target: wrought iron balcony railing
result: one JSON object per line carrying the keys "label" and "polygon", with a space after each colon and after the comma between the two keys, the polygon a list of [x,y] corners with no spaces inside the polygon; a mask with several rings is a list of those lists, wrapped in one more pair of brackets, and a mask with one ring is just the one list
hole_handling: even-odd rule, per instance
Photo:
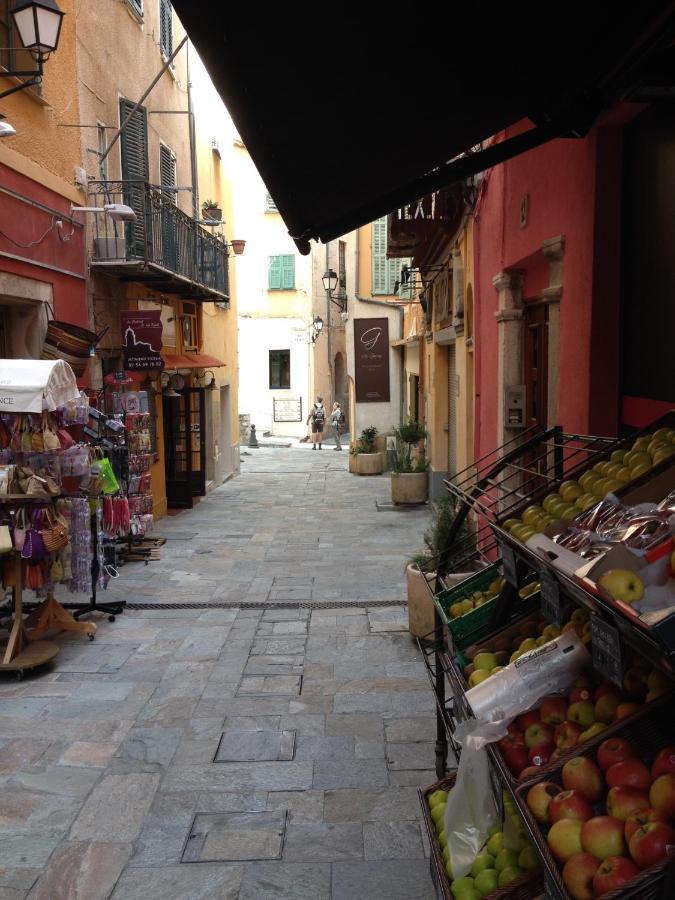
{"label": "wrought iron balcony railing", "polygon": [[133,208],[137,220],[132,223],[115,222],[107,215],[93,215],[92,265],[106,270],[111,274],[148,283],[160,290],[177,293],[194,299],[229,300],[229,275],[227,246],[222,238],[208,231],[179,209],[175,203],[175,190],[159,188],[142,181],[122,181],[112,182],[90,181],[89,186],[90,205],[101,207],[110,203],[123,203]]}

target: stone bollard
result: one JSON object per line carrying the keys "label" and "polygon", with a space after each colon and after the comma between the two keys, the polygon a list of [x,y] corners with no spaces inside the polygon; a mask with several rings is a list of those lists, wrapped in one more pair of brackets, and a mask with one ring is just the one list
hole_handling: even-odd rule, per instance
{"label": "stone bollard", "polygon": [[248,445],[249,448],[260,448],[257,440],[256,431],[256,427],[253,423],[250,426],[250,435]]}

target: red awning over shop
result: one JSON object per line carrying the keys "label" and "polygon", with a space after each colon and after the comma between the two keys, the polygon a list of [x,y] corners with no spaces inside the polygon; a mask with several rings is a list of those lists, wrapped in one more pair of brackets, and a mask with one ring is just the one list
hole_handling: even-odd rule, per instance
{"label": "red awning over shop", "polygon": [[161,355],[166,369],[171,370],[186,369],[191,368],[208,369],[218,367],[225,367],[226,363],[210,355],[199,353],[192,353],[174,354],[162,351]]}
{"label": "red awning over shop", "polygon": [[[621,6],[570,0],[551,9],[532,3],[411,4],[395,17],[379,9],[352,4],[325,20],[313,8],[271,6],[261,15],[258,5],[213,4],[212,0],[175,0],[173,4],[236,125],[240,135],[301,253],[309,253],[309,239],[331,240],[434,191],[554,138],[584,136],[602,111],[622,99],[643,100],[666,95],[675,19],[675,3],[651,0]],[[484,143],[519,122],[528,127],[524,133],[486,148]]]}

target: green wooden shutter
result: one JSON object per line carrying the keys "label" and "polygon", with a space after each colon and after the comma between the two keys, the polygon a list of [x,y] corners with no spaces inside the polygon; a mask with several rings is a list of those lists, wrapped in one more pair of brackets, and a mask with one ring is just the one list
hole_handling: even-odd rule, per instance
{"label": "green wooden shutter", "polygon": [[295,257],[292,255],[287,255],[282,257],[281,256],[282,266],[282,289],[295,289]]}
{"label": "green wooden shutter", "polygon": [[160,0],[160,49],[166,58],[170,57],[173,51],[172,7],[169,0]]}
{"label": "green wooden shutter", "polygon": [[372,226],[372,293],[387,293],[387,262],[386,258],[387,236],[387,217],[385,216],[373,222]]}
{"label": "green wooden shutter", "polygon": [[277,256],[269,257],[268,285],[268,289],[273,290],[279,290],[282,286],[282,276],[281,257]]}
{"label": "green wooden shutter", "polygon": [[[177,183],[176,174],[176,158],[170,149],[164,145],[160,143],[160,183],[163,188],[175,188]],[[176,191],[166,191],[174,200],[176,195]]]}
{"label": "green wooden shutter", "polygon": [[[149,177],[147,119],[147,110],[140,106],[122,132],[120,140],[121,164],[122,178],[124,182],[124,202],[135,211],[137,218],[135,222],[127,224],[126,231],[129,256],[144,256],[146,243],[145,200],[145,185]],[[120,102],[120,124],[124,123],[136,104],[122,98]]]}

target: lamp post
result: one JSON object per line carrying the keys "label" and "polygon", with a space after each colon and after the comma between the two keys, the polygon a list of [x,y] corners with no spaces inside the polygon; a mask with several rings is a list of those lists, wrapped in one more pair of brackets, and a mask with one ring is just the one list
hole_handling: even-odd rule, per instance
{"label": "lamp post", "polygon": [[312,343],[314,344],[319,337],[322,331],[323,327],[323,321],[321,317],[317,315],[314,319],[312,323],[313,332],[311,336]]}
{"label": "lamp post", "polygon": [[[10,11],[14,27],[19,37],[21,44],[31,55],[37,64],[37,68],[30,70],[0,70],[0,77],[16,77],[28,79],[0,94],[0,98],[4,97],[30,86],[35,86],[41,82],[43,74],[43,64],[57,48],[64,14],[60,9],[55,0],[18,0]],[[10,50],[15,48],[4,48]]]}

